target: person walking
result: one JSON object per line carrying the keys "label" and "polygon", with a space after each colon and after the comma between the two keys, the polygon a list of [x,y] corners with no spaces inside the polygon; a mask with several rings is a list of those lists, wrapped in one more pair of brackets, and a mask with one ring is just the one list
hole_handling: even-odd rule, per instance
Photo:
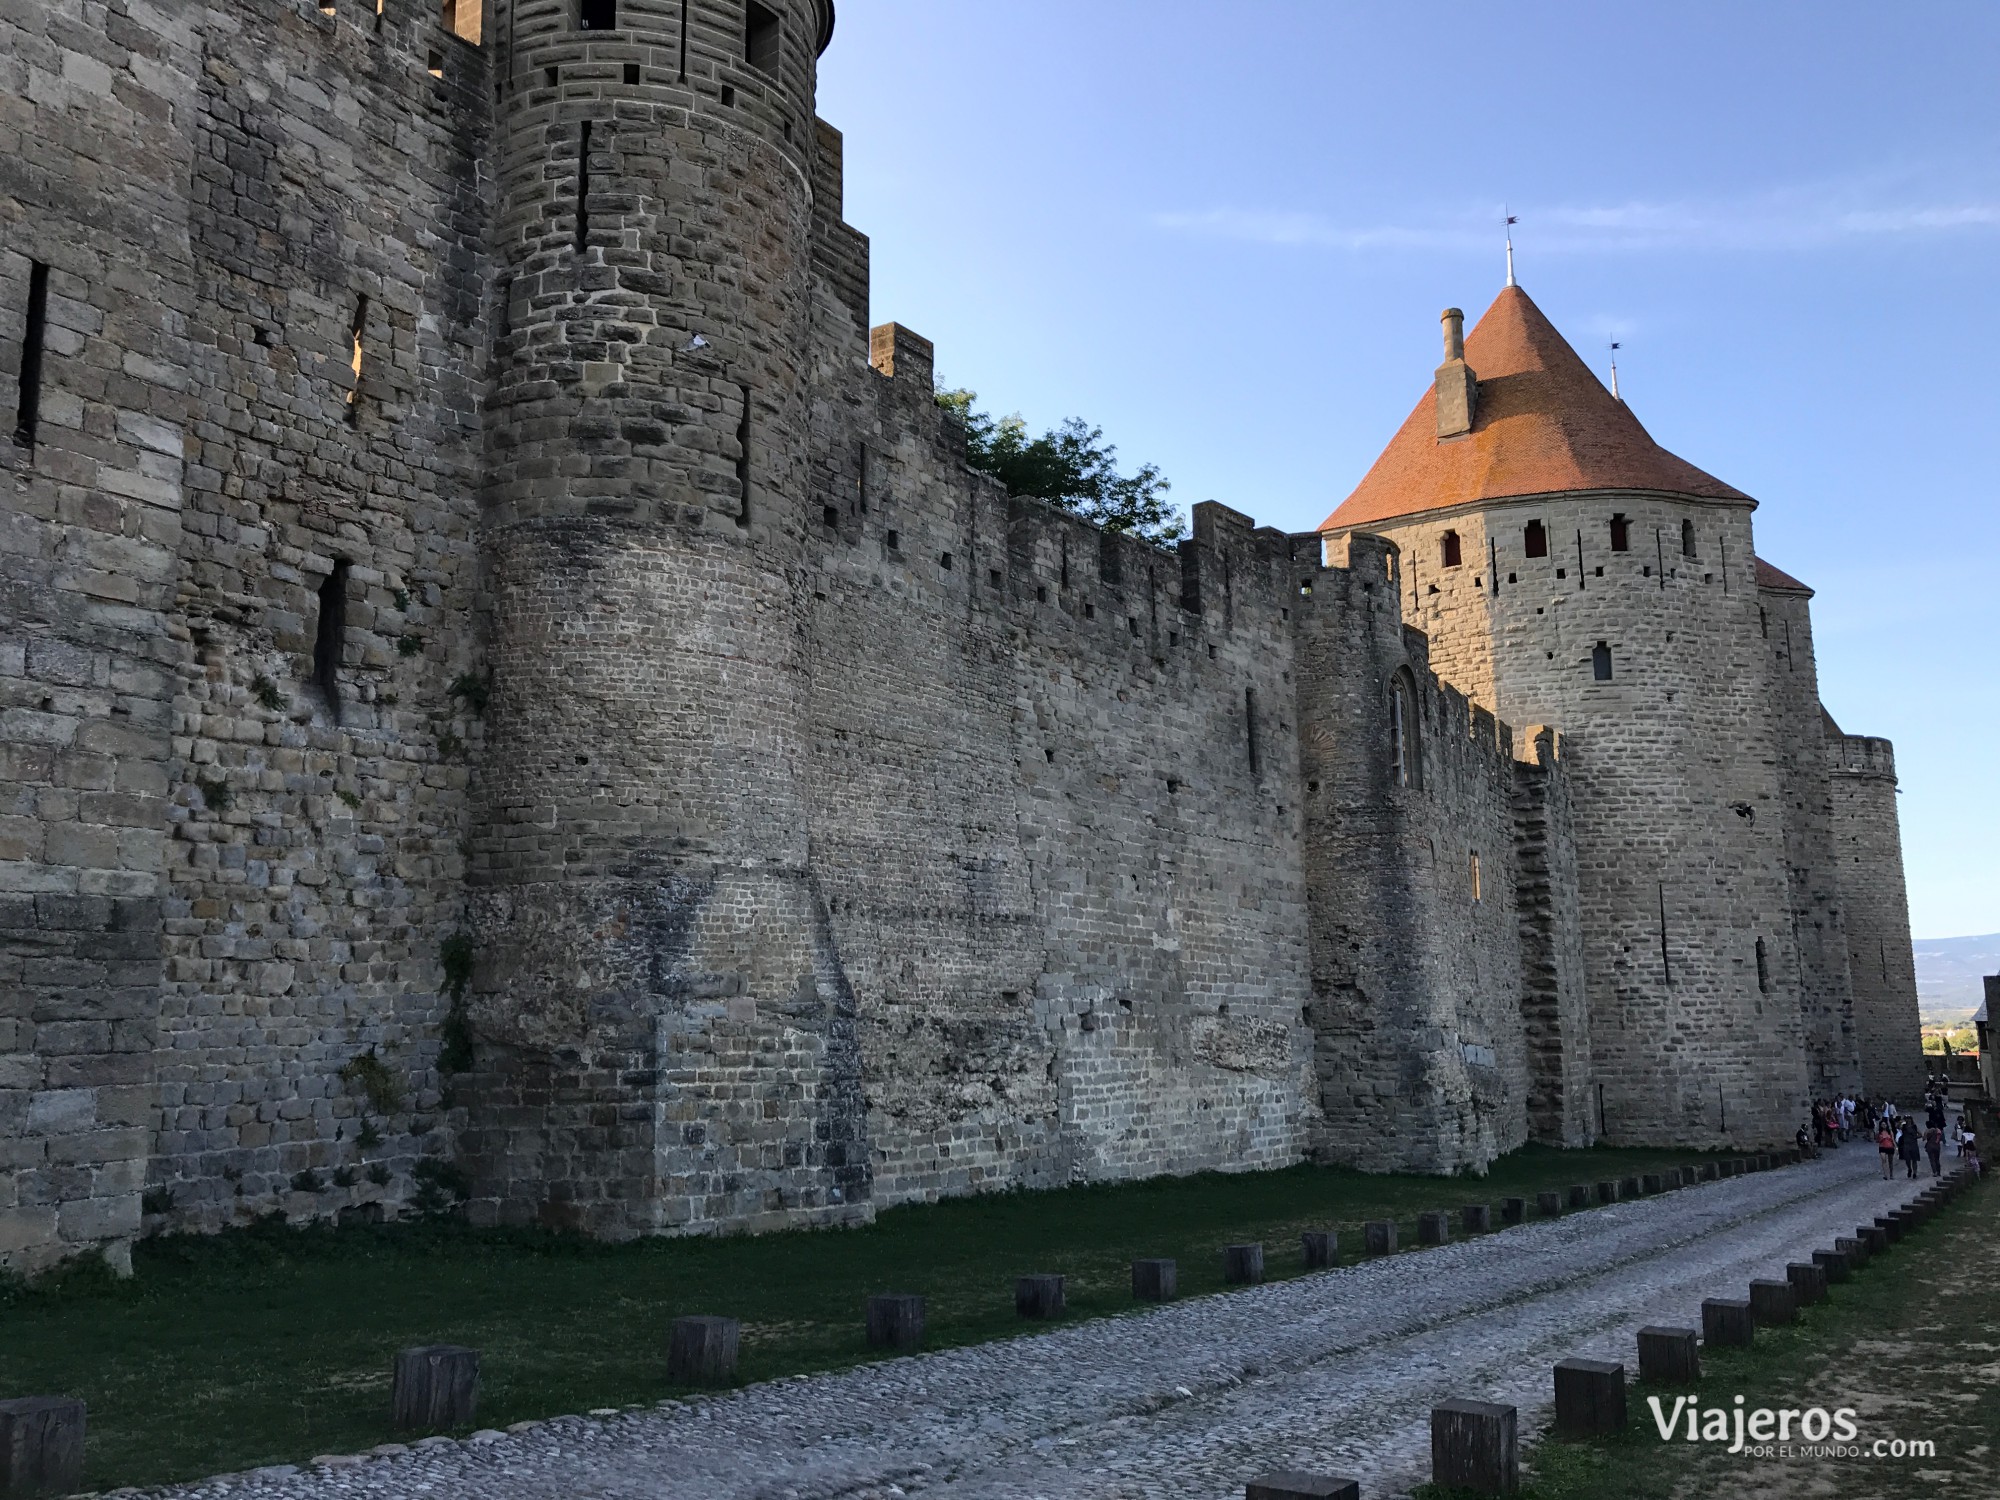
{"label": "person walking", "polygon": [[1932,1124],[1926,1132],[1924,1142],[1929,1159],[1933,1178],[1942,1177],[1941,1165],[1945,1133],[1940,1125]]}
{"label": "person walking", "polygon": [[1897,1149],[1905,1165],[1907,1178],[1915,1180],[1920,1156],[1920,1139],[1914,1117],[1904,1120]]}
{"label": "person walking", "polygon": [[1896,1140],[1885,1121],[1879,1128],[1876,1137],[1876,1142],[1879,1152],[1883,1178],[1887,1180],[1893,1177],[1896,1148]]}

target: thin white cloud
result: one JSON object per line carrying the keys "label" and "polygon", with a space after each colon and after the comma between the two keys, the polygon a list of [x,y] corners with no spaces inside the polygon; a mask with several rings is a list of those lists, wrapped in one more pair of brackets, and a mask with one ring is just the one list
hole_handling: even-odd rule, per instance
{"label": "thin white cloud", "polygon": [[[1521,219],[1515,239],[1538,254],[1579,254],[1659,250],[1804,251],[1857,241],[1978,233],[2000,228],[2000,192],[1925,196],[1894,191],[1897,185],[1876,182],[1776,191],[1729,200],[1630,200],[1626,202],[1515,207]],[[1336,249],[1356,253],[1379,251],[1489,251],[1500,236],[1501,209],[1495,204],[1441,211],[1426,222],[1353,224],[1314,212],[1250,210],[1229,207],[1157,213],[1154,225],[1173,232],[1279,247]]]}

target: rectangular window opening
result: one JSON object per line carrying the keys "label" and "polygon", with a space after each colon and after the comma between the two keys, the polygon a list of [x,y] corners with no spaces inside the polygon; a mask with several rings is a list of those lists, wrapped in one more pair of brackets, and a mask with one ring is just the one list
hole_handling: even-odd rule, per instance
{"label": "rectangular window opening", "polygon": [[313,654],[313,681],[324,701],[330,718],[337,724],[342,716],[338,672],[344,650],[346,626],[346,600],[350,563],[338,559],[318,590],[318,611]]}
{"label": "rectangular window opening", "polygon": [[427,56],[427,72],[434,78],[442,79],[444,75],[444,65],[445,61],[443,53],[435,49],[429,49]]}
{"label": "rectangular window opening", "polygon": [[450,32],[461,40],[476,46],[481,44],[484,0],[442,0],[442,25]]}
{"label": "rectangular window opening", "polygon": [[1609,681],[1613,678],[1612,655],[1607,642],[1600,641],[1594,646],[1592,654],[1593,676],[1596,681]]}
{"label": "rectangular window opening", "polygon": [[898,531],[892,529],[886,533],[885,542],[888,549],[893,552],[899,550],[900,540]]}
{"label": "rectangular window opening", "polygon": [[745,61],[752,67],[774,76],[779,72],[782,52],[782,18],[775,12],[754,0],[746,0],[745,21]]}
{"label": "rectangular window opening", "polygon": [[1462,561],[1462,549],[1460,536],[1454,529],[1443,534],[1441,545],[1441,562],[1444,567],[1459,567]]}
{"label": "rectangular window opening", "polygon": [[31,265],[21,355],[18,373],[17,417],[13,441],[22,448],[33,449],[37,440],[45,340],[49,265],[35,260]]}
{"label": "rectangular window opening", "polygon": [[741,387],[741,412],[737,435],[739,446],[737,465],[737,476],[739,484],[739,511],[735,521],[739,527],[748,527],[751,520],[751,456],[752,434],[752,391],[748,385]]}
{"label": "rectangular window opening", "polygon": [[618,27],[617,0],[579,0],[577,16],[578,30],[610,30]]}
{"label": "rectangular window opening", "polygon": [[831,505],[823,506],[823,522],[830,529],[837,528],[840,518],[838,508]]}
{"label": "rectangular window opening", "polygon": [[1611,551],[1622,552],[1629,550],[1629,520],[1623,513],[1617,513],[1609,521],[1610,545]]}
{"label": "rectangular window opening", "polygon": [[989,586],[995,589],[1001,588],[1003,583],[1002,574],[999,569],[989,569]]}
{"label": "rectangular window opening", "polygon": [[946,551],[940,554],[940,565],[943,571],[952,571],[954,564],[953,553]]}
{"label": "rectangular window opening", "polygon": [[593,122],[586,120],[580,124],[578,166],[575,208],[574,252],[580,256],[585,252],[589,233],[588,198],[590,191],[590,161],[593,127]]}
{"label": "rectangular window opening", "polygon": [[626,63],[623,69],[623,82],[628,85],[638,85],[641,81],[641,70],[639,65],[635,63]]}
{"label": "rectangular window opening", "polygon": [[1529,522],[1524,529],[1524,553],[1527,558],[1544,558],[1548,556],[1548,532],[1540,519]]}

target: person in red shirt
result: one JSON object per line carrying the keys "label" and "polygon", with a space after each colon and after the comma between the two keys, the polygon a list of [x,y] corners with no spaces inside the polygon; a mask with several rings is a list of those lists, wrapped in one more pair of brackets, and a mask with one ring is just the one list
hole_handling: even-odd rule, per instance
{"label": "person in red shirt", "polygon": [[1885,1122],[1879,1126],[1876,1141],[1880,1156],[1883,1178],[1888,1179],[1893,1178],[1896,1147],[1895,1137]]}

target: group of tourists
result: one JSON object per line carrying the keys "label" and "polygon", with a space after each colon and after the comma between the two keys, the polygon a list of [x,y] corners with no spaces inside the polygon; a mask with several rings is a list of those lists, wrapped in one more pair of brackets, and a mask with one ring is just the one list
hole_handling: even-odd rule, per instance
{"label": "group of tourists", "polygon": [[1947,1140],[1974,1171],[1981,1170],[1975,1137],[1961,1115],[1954,1120],[1948,1106],[1948,1085],[1933,1077],[1926,1092],[1921,1120],[1886,1098],[1872,1101],[1852,1095],[1812,1101],[1810,1123],[1797,1131],[1797,1143],[1802,1153],[1815,1156],[1820,1149],[1837,1147],[1842,1141],[1858,1138],[1872,1140],[1880,1154],[1883,1178],[1892,1178],[1899,1159],[1908,1178],[1917,1178],[1920,1164],[1927,1156],[1932,1177],[1941,1176],[1943,1156]]}

